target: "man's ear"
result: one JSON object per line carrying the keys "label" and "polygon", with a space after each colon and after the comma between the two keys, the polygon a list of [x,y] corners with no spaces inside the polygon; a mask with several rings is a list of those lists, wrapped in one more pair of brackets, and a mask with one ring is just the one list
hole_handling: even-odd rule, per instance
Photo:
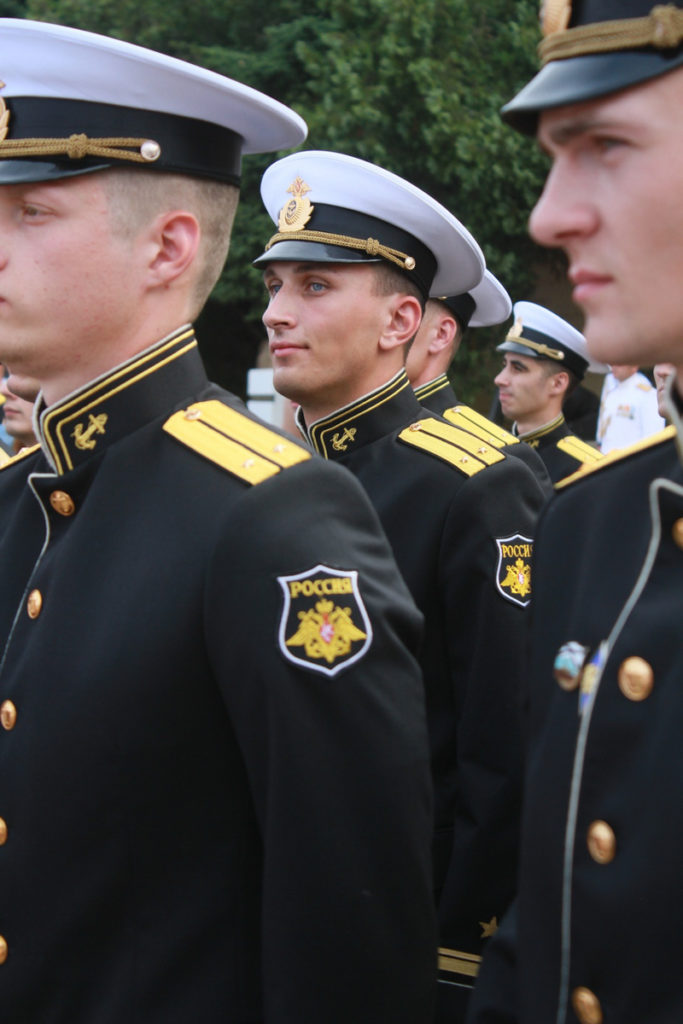
{"label": "man's ear", "polygon": [[555,372],[550,379],[550,395],[561,395],[565,393],[569,386],[569,376],[567,372],[563,371]]}
{"label": "man's ear", "polygon": [[438,321],[432,333],[428,350],[430,354],[436,355],[452,345],[456,334],[457,328],[455,320],[448,315],[439,316]]}
{"label": "man's ear", "polygon": [[167,287],[182,276],[195,261],[200,243],[200,228],[196,217],[188,211],[179,210],[162,213],[151,224],[148,238],[148,268],[152,286]]}
{"label": "man's ear", "polygon": [[398,293],[390,297],[392,301],[389,308],[386,326],[379,340],[380,348],[389,349],[406,345],[415,335],[419,328],[422,317],[422,307],[418,299],[413,296]]}

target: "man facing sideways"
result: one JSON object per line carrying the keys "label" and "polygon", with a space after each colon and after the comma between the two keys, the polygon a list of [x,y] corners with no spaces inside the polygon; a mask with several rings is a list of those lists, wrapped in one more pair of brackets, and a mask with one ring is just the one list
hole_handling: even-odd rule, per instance
{"label": "man facing sideways", "polygon": [[534,525],[544,495],[527,467],[474,435],[432,416],[419,405],[405,373],[405,352],[419,325],[424,299],[430,294],[460,293],[479,283],[484,269],[481,251],[460,223],[429,196],[382,168],[338,153],[302,152],[278,161],[264,173],[261,195],[277,229],[259,260],[270,299],[263,319],[268,332],[276,389],[299,404],[298,425],[312,447],[328,460],[349,467],[363,484],[380,516],[405,579],[426,621],[420,656],[424,677],[436,799],[434,865],[441,934],[440,1020],[460,1020],[483,947],[514,890],[518,810],[517,799],[519,739],[515,717],[520,684],[522,624],[532,591],[529,571]]}
{"label": "man facing sideways", "polygon": [[683,982],[680,969],[681,863],[683,856],[683,758],[681,754],[683,652],[680,636],[683,547],[682,387],[683,377],[683,207],[680,201],[683,184],[683,12],[681,5],[598,1],[546,6],[541,54],[546,66],[504,110],[508,121],[536,135],[552,161],[545,189],[530,218],[531,232],[540,243],[565,249],[574,298],[584,310],[586,338],[591,356],[609,364],[651,365],[669,361],[676,369],[667,409],[672,426],[622,453],[614,453],[576,475],[548,506],[540,523],[536,552],[524,809],[517,911],[504,922],[484,963],[470,1018],[480,1024],[669,1024],[683,1019]]}
{"label": "man facing sideways", "polygon": [[249,415],[242,403],[206,380],[191,325],[223,265],[236,200],[241,154],[300,143],[306,128],[295,114],[265,96],[211,72],[111,39],[36,22],[4,20],[0,24],[4,139],[0,143],[0,348],[12,391],[25,396],[37,379],[39,451],[15,458],[0,474],[0,637],[0,1003],[5,1024],[186,1024],[429,1021],[435,974],[429,855],[430,780],[421,683],[414,657],[420,623],[368,501],[352,477]]}
{"label": "man facing sideways", "polygon": [[468,292],[461,295],[428,299],[418,331],[409,348],[406,360],[406,372],[418,400],[423,407],[439,414],[461,428],[474,433],[487,443],[522,459],[532,470],[548,495],[552,490],[552,484],[543,463],[537,454],[502,427],[495,424],[472,408],[459,403],[448,376],[447,372],[460,347],[463,335],[468,326],[474,328],[495,325],[507,319],[512,309],[512,304],[507,292],[490,271],[486,270],[480,283]]}
{"label": "man facing sideways", "polygon": [[[590,362],[583,335],[563,319],[544,307],[531,302],[519,301],[514,306],[515,323],[497,350],[503,353],[503,366],[494,381],[498,389],[500,405],[505,416],[513,421],[513,433],[536,450],[544,462],[553,483],[571,474],[583,465],[600,459],[600,452],[572,433],[566,423],[562,409],[565,399],[582,380]],[[607,368],[594,365],[590,368],[604,372]]]}
{"label": "man facing sideways", "polygon": [[615,364],[611,365],[603,385],[597,429],[597,440],[603,453],[628,446],[663,429],[665,422],[658,409],[656,388],[640,370],[638,365]]}

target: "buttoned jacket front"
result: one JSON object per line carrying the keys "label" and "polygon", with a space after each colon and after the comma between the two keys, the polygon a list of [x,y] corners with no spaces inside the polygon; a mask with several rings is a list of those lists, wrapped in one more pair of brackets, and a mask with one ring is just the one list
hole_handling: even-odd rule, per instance
{"label": "buttoned jacket front", "polygon": [[[375,1021],[428,1022],[436,967],[429,856],[431,798],[421,682],[413,656],[421,625],[368,501],[349,473],[324,464],[291,438],[263,429],[238,400],[206,381],[191,328],[185,328],[40,415],[41,447],[0,471],[1,638],[0,693],[0,931],[4,944],[0,975],[0,1012],[4,1024],[231,1024]],[[336,602],[340,641],[350,637],[348,663],[303,642],[286,614],[290,580],[304,593],[332,594],[337,580],[345,599],[323,600],[323,618]]]}

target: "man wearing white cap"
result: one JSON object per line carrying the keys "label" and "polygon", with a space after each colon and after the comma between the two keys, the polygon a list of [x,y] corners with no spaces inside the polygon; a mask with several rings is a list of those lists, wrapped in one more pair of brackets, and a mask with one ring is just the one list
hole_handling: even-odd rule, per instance
{"label": "man wearing white cap", "polygon": [[517,302],[514,307],[515,323],[497,350],[503,353],[503,367],[494,380],[499,392],[500,406],[505,416],[513,421],[513,432],[526,444],[534,448],[543,460],[554,484],[575,471],[582,465],[600,459],[600,452],[571,432],[565,420],[562,408],[566,398],[580,382],[588,368],[605,372],[607,368],[591,364],[583,335],[563,319],[544,307],[530,302]]}
{"label": "man wearing white cap", "polygon": [[349,467],[365,487],[380,516],[405,579],[426,621],[420,659],[424,675],[436,797],[434,864],[441,933],[439,1020],[460,1020],[483,947],[513,892],[518,812],[519,735],[515,724],[521,672],[521,628],[531,596],[530,561],[535,520],[544,496],[528,467],[472,434],[429,414],[417,401],[405,372],[405,352],[419,325],[426,296],[462,293],[480,283],[484,260],[475,240],[451,214],[419,189],[379,167],[342,154],[311,151],[277,161],[264,174],[261,196],[278,229],[259,259],[270,300],[265,313],[276,389],[299,404],[298,426],[313,448],[328,459]]}
{"label": "man wearing white cap", "polygon": [[189,1024],[328,1024],[431,1021],[436,933],[430,886],[431,789],[421,681],[414,656],[421,624],[368,500],[352,477],[249,415],[240,401],[206,381],[191,323],[223,266],[237,194],[241,154],[295,145],[305,136],[303,121],[285,107],[229,79],[131,45],[57,26],[3,19],[0,23],[0,348],[14,393],[26,393],[37,379],[39,450],[15,458],[0,474],[2,586],[0,601],[0,1003],[5,1024]]}
{"label": "man wearing white cap", "polygon": [[456,425],[479,436],[483,441],[520,458],[530,467],[548,494],[552,492],[552,484],[542,461],[536,453],[509,432],[472,408],[459,403],[448,376],[447,372],[460,346],[464,332],[468,326],[473,328],[493,325],[506,320],[513,307],[507,292],[490,271],[486,270],[481,282],[470,291],[461,295],[429,299],[417,334],[410,346],[406,360],[406,372],[419,402],[423,407],[439,414]]}
{"label": "man wearing white cap", "polygon": [[548,0],[543,7],[542,69],[504,109],[504,117],[521,130],[534,133],[552,161],[545,188],[529,220],[532,233],[540,243],[565,249],[574,298],[585,314],[584,331],[591,357],[607,364],[672,364],[676,369],[668,402],[671,427],[574,474],[549,504],[540,523],[535,562],[535,611],[530,639],[528,745],[517,912],[503,923],[484,963],[471,1019],[479,1024],[663,1024],[683,1020],[680,931],[683,902],[680,866],[683,855],[683,813],[681,589],[683,568],[683,295],[680,284],[683,267],[683,9],[680,3],[652,4],[651,0]]}

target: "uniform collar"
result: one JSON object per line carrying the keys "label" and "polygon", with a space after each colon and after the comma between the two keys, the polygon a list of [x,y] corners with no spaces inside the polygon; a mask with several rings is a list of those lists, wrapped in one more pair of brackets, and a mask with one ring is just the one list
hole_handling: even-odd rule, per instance
{"label": "uniform collar", "polygon": [[683,400],[679,394],[675,386],[676,373],[673,373],[666,383],[665,401],[666,417],[676,430],[676,443],[679,460],[683,463]]}
{"label": "uniform collar", "polygon": [[555,419],[533,430],[523,434],[519,433],[516,422],[513,426],[513,433],[523,441],[527,443],[538,441],[542,438],[552,433],[560,427],[564,425],[565,421],[564,413],[560,413]]}
{"label": "uniform collar", "polygon": [[111,444],[168,411],[186,396],[201,388],[206,379],[192,326],[187,325],[49,407],[38,408],[38,437],[48,460],[58,474],[62,474],[78,466],[92,456],[99,454]]}
{"label": "uniform collar", "polygon": [[426,383],[415,388],[414,392],[419,402],[444,388],[450,387],[450,382],[448,376],[444,373]]}
{"label": "uniform collar", "polygon": [[384,385],[363,396],[332,414],[306,426],[299,410],[298,425],[304,435],[316,452],[328,459],[338,459],[420,418],[423,411],[414,393],[403,369]]}

